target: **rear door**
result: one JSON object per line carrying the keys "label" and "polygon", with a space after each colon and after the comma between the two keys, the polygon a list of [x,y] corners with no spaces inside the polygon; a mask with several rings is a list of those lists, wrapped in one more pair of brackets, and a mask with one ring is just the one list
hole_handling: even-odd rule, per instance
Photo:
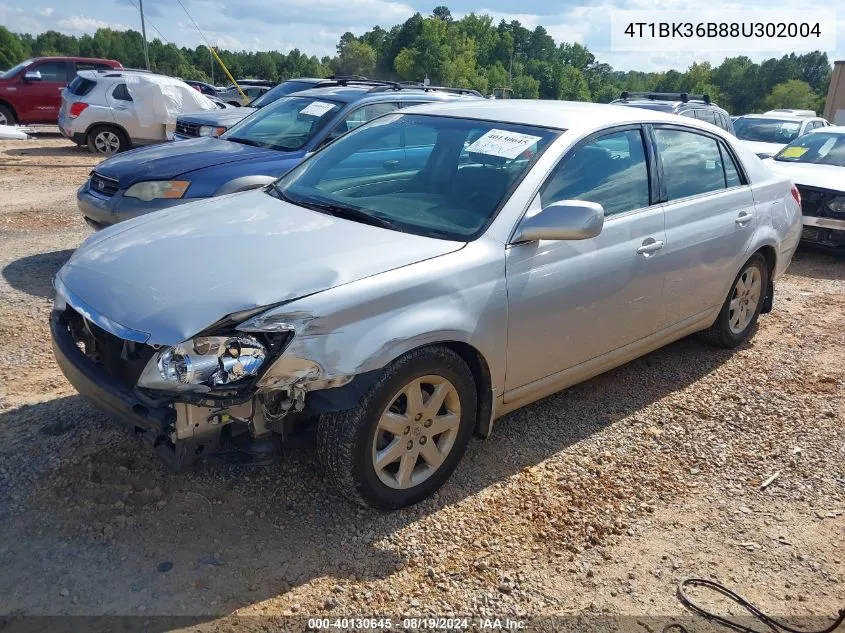
{"label": "rear door", "polygon": [[142,124],[139,119],[135,103],[124,82],[120,82],[106,88],[106,98],[115,122],[127,132],[132,143],[144,143],[164,140],[164,123],[159,123],[148,125]]}
{"label": "rear door", "polygon": [[661,198],[664,202],[666,225],[666,282],[664,300],[663,326],[668,327],[698,316],[723,302],[730,283],[746,256],[756,221],[756,210],[751,190],[736,158],[723,140],[702,130],[655,124],[651,129],[662,172],[661,185]]}
{"label": "rear door", "polygon": [[[45,61],[32,64],[20,75],[18,89],[19,117],[22,121],[30,123],[56,123],[61,105],[61,92],[70,80],[70,63],[65,61]],[[25,73],[40,72],[41,80],[25,80]]]}

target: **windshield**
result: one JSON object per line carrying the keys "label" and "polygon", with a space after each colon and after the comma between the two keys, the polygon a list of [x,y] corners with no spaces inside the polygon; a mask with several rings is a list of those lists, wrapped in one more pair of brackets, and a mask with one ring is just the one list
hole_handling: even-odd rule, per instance
{"label": "windshield", "polygon": [[284,97],[264,108],[235,125],[221,137],[230,141],[282,151],[292,151],[302,148],[314,134],[333,118],[334,114],[342,108],[343,104],[314,97]]}
{"label": "windshield", "polygon": [[821,132],[814,132],[803,136],[783,148],[773,159],[784,162],[831,165],[845,167],[845,134],[841,134]]}
{"label": "windshield", "polygon": [[34,61],[31,59],[27,59],[8,70],[4,72],[0,72],[0,78],[5,79],[9,79],[11,78],[24,68],[32,63]]}
{"label": "windshield", "polygon": [[291,80],[293,81],[286,81],[261,95],[249,104],[249,107],[259,108],[267,105],[275,101],[284,96],[287,96],[293,93],[313,88],[313,83]]}
{"label": "windshield", "polygon": [[741,117],[734,121],[734,126],[737,137],[742,140],[780,144],[787,144],[798,137],[801,125],[801,121],[773,118],[761,118]]}
{"label": "windshield", "polygon": [[335,141],[278,181],[275,190],[282,198],[299,205],[355,220],[422,235],[460,241],[474,240],[483,232],[534,162],[559,132],[544,128],[447,117],[395,113],[380,117]]}

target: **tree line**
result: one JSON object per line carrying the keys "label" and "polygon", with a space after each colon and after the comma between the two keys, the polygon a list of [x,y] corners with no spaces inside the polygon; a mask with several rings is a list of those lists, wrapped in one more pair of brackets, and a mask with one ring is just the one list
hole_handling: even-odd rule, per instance
{"label": "tree line", "polygon": [[[694,63],[684,72],[672,70],[661,72],[619,71],[600,61],[584,46],[577,43],[556,42],[541,25],[529,30],[517,20],[495,22],[490,15],[472,13],[455,20],[446,6],[437,6],[429,17],[418,13],[387,30],[377,25],[361,35],[345,32],[337,44],[335,55],[319,58],[296,49],[288,53],[217,50],[233,76],[281,80],[301,76],[355,75],[417,82],[428,78],[431,84],[474,88],[486,95],[508,87],[513,97],[608,102],[619,96],[622,90],[705,93],[732,113],[739,114],[786,107],[822,111],[832,69],[826,53],[790,54],[756,63],[744,56],[729,57],[716,67],[708,63]],[[49,31],[37,35],[13,33],[0,26],[0,68],[7,68],[31,56],[75,55],[118,59],[125,67],[144,67],[143,43],[140,32],[99,29],[94,34],[77,37]],[[149,43],[150,64],[155,71],[185,79],[212,80],[213,60],[205,45],[191,49],[155,39]],[[226,83],[221,69],[214,65],[215,83]]]}

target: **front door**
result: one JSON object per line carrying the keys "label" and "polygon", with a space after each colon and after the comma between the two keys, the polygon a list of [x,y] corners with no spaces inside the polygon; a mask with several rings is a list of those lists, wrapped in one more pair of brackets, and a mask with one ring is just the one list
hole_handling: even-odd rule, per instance
{"label": "front door", "polygon": [[513,245],[507,248],[508,326],[506,392],[511,391],[649,336],[658,330],[665,270],[663,259],[665,240],[663,209],[656,202],[651,153],[646,150],[642,129],[635,125],[589,138],[568,152],[543,185],[533,205],[546,206],[555,201],[575,199],[601,203],[606,211],[603,231],[595,238],[578,241],[543,241]]}
{"label": "front door", "polygon": [[[69,63],[62,61],[45,61],[32,64],[25,71],[19,75],[19,83],[18,92],[20,96],[19,105],[20,109],[18,113],[20,120],[29,123],[56,123],[61,105],[61,91],[69,83]],[[40,79],[25,80],[25,73],[40,72]]]}

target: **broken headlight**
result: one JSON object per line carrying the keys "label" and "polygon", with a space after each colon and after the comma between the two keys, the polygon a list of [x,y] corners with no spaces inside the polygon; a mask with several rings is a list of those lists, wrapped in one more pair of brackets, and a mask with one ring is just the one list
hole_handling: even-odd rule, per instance
{"label": "broken headlight", "polygon": [[834,199],[827,203],[827,206],[829,210],[835,213],[845,213],[845,196],[841,196]]}
{"label": "broken headlight", "polygon": [[139,379],[139,386],[157,389],[194,387],[201,390],[230,385],[242,380],[256,376],[267,357],[267,348],[254,337],[245,335],[232,336],[204,336],[195,338],[164,350],[151,360]]}

